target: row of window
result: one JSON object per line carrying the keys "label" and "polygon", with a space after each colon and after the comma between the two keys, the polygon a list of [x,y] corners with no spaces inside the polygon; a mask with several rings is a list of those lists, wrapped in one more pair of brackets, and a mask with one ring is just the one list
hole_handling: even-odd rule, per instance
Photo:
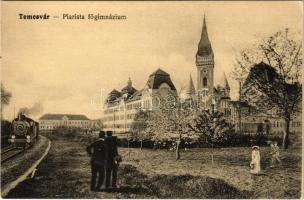
{"label": "row of window", "polygon": [[276,121],[273,123],[273,127],[283,127],[283,123],[278,121]]}
{"label": "row of window", "polygon": [[89,124],[89,121],[41,121],[40,124],[50,124],[48,125],[52,124],[54,125],[67,124],[71,124],[75,125],[73,124],[79,124],[77,125],[82,124]]}
{"label": "row of window", "polygon": [[[104,118],[105,123],[107,121],[114,121],[114,117],[116,121],[117,120],[123,120],[125,119],[125,115],[115,115],[115,117],[113,116],[108,116]],[[136,114],[127,114],[126,117],[126,119],[134,119],[135,115]]]}
{"label": "row of window", "polygon": [[[142,102],[130,103],[126,105],[126,110],[138,109],[142,108],[147,109],[149,109],[151,105],[150,104],[150,100],[146,100]],[[104,111],[104,114],[110,114],[114,112],[114,111],[117,112],[120,110],[120,111],[124,111],[124,106],[120,106],[119,108],[111,108]]]}
{"label": "row of window", "polygon": [[[272,125],[274,127],[284,127],[284,123],[279,121],[275,121]],[[244,127],[253,125],[253,127],[256,123],[245,122],[241,122],[242,128],[244,125]],[[301,127],[301,122],[292,122],[291,125],[291,127]]]}
{"label": "row of window", "polygon": [[291,126],[294,127],[301,127],[301,122],[300,121],[298,122],[292,122]]}
{"label": "row of window", "polygon": [[[60,127],[58,126],[40,126],[40,129],[50,129],[50,130]],[[64,126],[68,128],[74,128],[78,126],[76,126]],[[88,126],[81,126],[83,127],[79,127],[82,128],[91,128]]]}
{"label": "row of window", "polygon": [[137,103],[128,104],[126,107],[126,110],[138,109],[141,108],[141,102],[137,102]]}
{"label": "row of window", "polygon": [[[282,122],[276,121],[273,123],[273,127],[283,127],[284,125],[284,123]],[[293,127],[301,127],[301,122],[299,121],[297,122],[291,122],[290,126]]]}
{"label": "row of window", "polygon": [[113,109],[108,109],[104,111],[104,114],[110,114],[115,112],[113,111],[117,112],[120,110],[117,108],[111,108]]}

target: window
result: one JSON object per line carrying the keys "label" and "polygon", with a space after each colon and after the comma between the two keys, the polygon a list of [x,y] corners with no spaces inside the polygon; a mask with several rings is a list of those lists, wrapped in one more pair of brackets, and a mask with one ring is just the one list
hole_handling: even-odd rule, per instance
{"label": "window", "polygon": [[207,78],[205,76],[203,79],[203,86],[206,87],[208,83],[207,82]]}
{"label": "window", "polygon": [[132,104],[128,105],[126,107],[127,110],[131,110],[132,108]]}

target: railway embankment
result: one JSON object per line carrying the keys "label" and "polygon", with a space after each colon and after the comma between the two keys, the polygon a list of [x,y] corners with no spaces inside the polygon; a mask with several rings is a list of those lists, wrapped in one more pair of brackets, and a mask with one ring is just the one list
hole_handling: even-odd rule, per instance
{"label": "railway embankment", "polygon": [[36,168],[43,159],[47,154],[50,148],[51,144],[50,140],[44,136],[40,136],[34,146],[28,149],[24,152],[7,161],[1,165],[1,197],[5,197],[8,192],[15,187],[20,183],[28,178],[29,178],[35,174]]}

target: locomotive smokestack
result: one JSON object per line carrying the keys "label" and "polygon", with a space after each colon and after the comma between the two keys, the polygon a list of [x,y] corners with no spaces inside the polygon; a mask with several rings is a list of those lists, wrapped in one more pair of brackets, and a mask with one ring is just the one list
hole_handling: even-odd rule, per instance
{"label": "locomotive smokestack", "polygon": [[19,112],[18,115],[18,120],[21,120],[22,118],[22,112]]}

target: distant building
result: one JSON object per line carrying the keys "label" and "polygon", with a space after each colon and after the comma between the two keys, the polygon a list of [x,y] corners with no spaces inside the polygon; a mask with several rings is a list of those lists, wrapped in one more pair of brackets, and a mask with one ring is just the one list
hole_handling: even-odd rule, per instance
{"label": "distant building", "polygon": [[[260,92],[256,90],[253,84],[254,77],[259,77],[263,79],[273,83],[275,86],[275,81],[279,76],[277,72],[276,72],[274,68],[262,62],[261,63],[254,65],[251,69],[242,88],[241,95],[242,93],[241,99],[245,102],[250,102],[254,106],[260,96]],[[282,134],[285,128],[285,121],[280,117],[276,113],[276,106],[264,113],[250,114],[257,118],[264,119],[269,123],[270,129],[269,127],[271,133]],[[302,131],[302,125],[301,127],[302,119],[302,113],[300,112],[294,117],[290,123],[290,132],[293,133],[300,134]],[[286,86],[290,88],[290,92],[292,89],[292,84]],[[301,111],[302,102],[298,102],[301,104],[299,106]]]}
{"label": "distant building", "polygon": [[139,109],[146,110],[152,110],[157,108],[161,97],[166,97],[171,96],[176,99],[177,95],[176,89],[174,85],[171,80],[170,75],[161,69],[157,69],[155,72],[150,75],[146,84],[141,90],[138,90],[133,87],[131,79],[129,79],[128,84],[120,91],[113,89],[109,94],[104,105],[103,118],[103,122],[104,130],[112,130],[116,133],[125,133],[129,131],[135,116]]}
{"label": "distant building", "polygon": [[63,126],[69,128],[80,128],[86,130],[87,130],[91,128],[91,123],[90,119],[86,116],[85,115],[65,114],[45,114],[39,118],[39,126],[40,130],[48,130],[48,131],[56,129],[58,127]]}

